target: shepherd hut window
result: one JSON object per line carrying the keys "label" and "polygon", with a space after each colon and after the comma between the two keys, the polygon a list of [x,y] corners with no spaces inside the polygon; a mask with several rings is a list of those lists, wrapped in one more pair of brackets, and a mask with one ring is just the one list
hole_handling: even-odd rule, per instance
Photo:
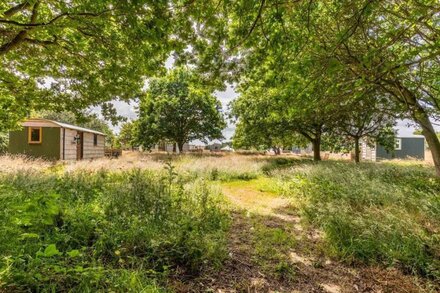
{"label": "shepherd hut window", "polygon": [[37,144],[42,142],[42,128],[40,127],[29,127],[28,138],[28,142],[31,144]]}
{"label": "shepherd hut window", "polygon": [[98,135],[96,134],[94,134],[93,141],[94,146],[97,146],[98,142]]}

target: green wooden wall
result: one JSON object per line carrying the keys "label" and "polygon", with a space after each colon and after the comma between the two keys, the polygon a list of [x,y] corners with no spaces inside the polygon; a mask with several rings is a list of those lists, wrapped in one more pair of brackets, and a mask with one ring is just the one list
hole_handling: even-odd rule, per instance
{"label": "green wooden wall", "polygon": [[9,132],[9,146],[8,151],[12,154],[25,154],[34,157],[40,157],[51,160],[60,160],[60,128],[54,127],[42,127],[42,144],[28,144],[28,127],[24,127],[22,130],[14,131]]}

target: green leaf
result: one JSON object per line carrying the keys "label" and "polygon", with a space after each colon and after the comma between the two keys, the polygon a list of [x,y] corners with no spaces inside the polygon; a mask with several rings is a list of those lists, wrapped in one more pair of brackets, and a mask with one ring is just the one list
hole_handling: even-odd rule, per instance
{"label": "green leaf", "polygon": [[46,257],[51,257],[57,255],[61,255],[60,251],[57,249],[55,244],[49,244],[51,245],[47,246],[45,250],[43,255]]}
{"label": "green leaf", "polygon": [[34,238],[34,239],[39,238],[39,235],[35,233],[23,233],[20,235],[20,239],[23,240],[27,239]]}
{"label": "green leaf", "polygon": [[79,250],[78,250],[74,249],[76,250],[72,250],[68,252],[67,251],[67,255],[72,258],[80,256],[80,254]]}

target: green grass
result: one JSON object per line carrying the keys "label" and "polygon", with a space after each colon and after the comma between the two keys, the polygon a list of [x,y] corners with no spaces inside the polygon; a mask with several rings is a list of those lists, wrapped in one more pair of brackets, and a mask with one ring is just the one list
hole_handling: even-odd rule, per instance
{"label": "green grass", "polygon": [[342,162],[323,162],[319,164],[305,165],[280,174],[284,182],[283,186],[285,195],[294,198],[297,207],[308,222],[325,233],[325,252],[332,256],[337,257],[349,263],[381,264],[400,268],[406,272],[425,276],[439,280],[440,276],[440,180],[436,178],[433,169],[422,165],[393,163],[356,165]]}
{"label": "green grass", "polygon": [[270,195],[277,195],[280,190],[278,187],[277,183],[273,178],[263,177],[259,177],[255,179],[245,180],[234,180],[223,182],[222,181],[222,186],[233,188],[248,188],[257,191],[263,192]]}
{"label": "green grass", "polygon": [[226,255],[225,235],[229,220],[228,216],[220,207],[219,194],[200,181],[184,184],[172,171],[155,173],[147,171],[133,170],[121,173],[99,172],[86,172],[57,175],[50,173],[26,173],[6,174],[0,175],[0,204],[3,208],[0,214],[0,287],[8,291],[24,291],[47,292],[63,291],[84,292],[108,291],[123,292],[162,292],[167,276],[176,271],[189,275],[195,275],[207,268],[219,268]]}

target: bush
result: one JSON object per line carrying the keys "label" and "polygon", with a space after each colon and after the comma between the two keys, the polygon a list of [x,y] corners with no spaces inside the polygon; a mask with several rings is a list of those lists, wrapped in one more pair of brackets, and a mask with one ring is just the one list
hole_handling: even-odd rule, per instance
{"label": "bush", "polygon": [[326,251],[331,255],[339,257],[348,262],[378,263],[400,267],[405,271],[431,277],[436,279],[440,279],[440,182],[431,168],[420,166],[398,166],[394,164],[363,164],[359,166],[340,162],[322,162],[322,164],[305,166],[290,171],[290,184],[284,186],[286,195],[295,197],[298,207],[305,219],[325,232]]}
{"label": "bush", "polygon": [[155,173],[147,171],[133,170],[121,173],[99,172],[82,172],[59,175],[30,173],[5,174],[0,177],[0,203],[4,208],[0,214],[0,286],[9,291],[74,291],[78,292],[97,291],[137,291],[159,292],[166,276],[175,269],[188,274],[196,274],[207,267],[218,268],[226,256],[225,234],[229,221],[226,213],[219,208],[219,194],[205,185],[202,181],[184,185],[172,171]]}

